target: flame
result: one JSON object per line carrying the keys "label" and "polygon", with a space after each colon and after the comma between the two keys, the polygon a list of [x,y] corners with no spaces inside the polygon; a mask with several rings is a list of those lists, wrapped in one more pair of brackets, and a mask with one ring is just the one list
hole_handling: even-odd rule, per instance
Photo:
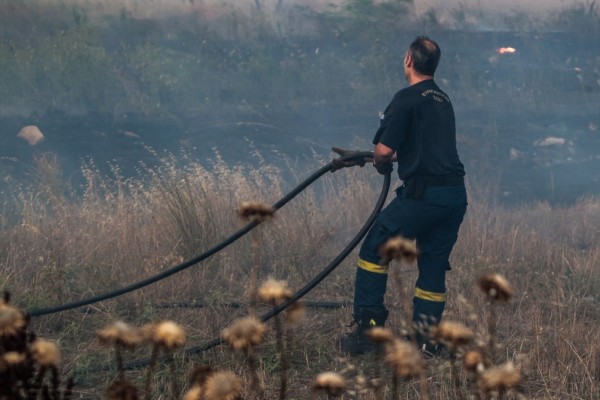
{"label": "flame", "polygon": [[502,54],[512,54],[516,52],[516,49],[512,47],[502,47],[497,49],[497,53]]}

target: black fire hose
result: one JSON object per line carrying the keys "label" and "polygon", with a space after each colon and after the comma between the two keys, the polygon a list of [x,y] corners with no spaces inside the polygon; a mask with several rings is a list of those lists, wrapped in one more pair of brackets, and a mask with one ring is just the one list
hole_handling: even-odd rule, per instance
{"label": "black fire hose", "polygon": [[[322,271],[303,287],[295,293],[287,300],[259,317],[261,321],[266,322],[280,313],[295,302],[300,299],[310,291],[331,273],[350,253],[358,244],[366,234],[374,222],[378,214],[385,204],[389,190],[391,179],[391,172],[387,172],[384,176],[384,181],[382,189],[376,204],[371,214],[360,230],[330,264],[325,267]],[[222,344],[222,338],[215,338],[204,344],[199,346],[189,348],[184,351],[184,356],[188,357],[195,354],[201,353]],[[150,362],[147,360],[137,360],[125,364],[124,369],[132,370],[146,366]],[[373,153],[368,153],[371,158]],[[364,155],[365,153],[359,153]]]}
{"label": "black fire hose", "polygon": [[[56,306],[30,310],[26,313],[31,317],[43,316],[81,307],[120,296],[157,282],[186,269],[221,251],[260,224],[259,220],[248,224],[212,248],[201,254],[169,269],[148,278],[118,289],[96,296]],[[341,168],[365,164],[365,159],[372,159],[373,152],[347,151],[335,148],[333,150],[341,155],[315,172],[290,192],[273,205],[274,210],[278,210],[300,193],[316,180],[329,171],[333,172]],[[353,246],[349,248],[344,256],[336,258],[337,264],[332,263],[326,270],[331,269],[320,279],[322,279],[341,262],[362,238],[374,220],[386,199],[390,182],[390,173],[385,175],[384,188],[377,207],[355,240]],[[292,301],[283,304],[273,311],[273,315],[262,317],[268,319],[280,312],[311,289],[312,287],[298,291],[302,293],[298,297],[294,296]]]}

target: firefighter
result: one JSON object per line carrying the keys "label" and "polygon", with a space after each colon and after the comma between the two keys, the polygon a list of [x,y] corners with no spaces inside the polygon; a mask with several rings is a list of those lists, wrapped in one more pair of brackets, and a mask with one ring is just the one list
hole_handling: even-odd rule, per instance
{"label": "firefighter", "polygon": [[396,190],[396,197],[380,213],[361,246],[356,273],[353,309],[353,318],[358,328],[340,339],[341,350],[353,355],[374,351],[375,347],[364,335],[365,331],[374,326],[383,326],[389,314],[384,304],[388,272],[388,266],[379,253],[379,248],[391,238],[399,236],[416,240],[418,275],[415,287],[412,319],[415,335],[411,338],[427,354],[434,354],[439,350],[428,338],[427,331],[441,320],[446,300],[445,274],[450,270],[449,258],[467,207],[467,196],[464,184],[465,171],[457,153],[454,111],[448,95],[440,89],[433,78],[441,55],[439,45],[427,37],[419,36],[411,43],[404,57],[404,73],[409,86],[397,92],[385,110],[373,140],[375,146],[373,165],[382,174],[392,171],[394,161],[403,185]]}

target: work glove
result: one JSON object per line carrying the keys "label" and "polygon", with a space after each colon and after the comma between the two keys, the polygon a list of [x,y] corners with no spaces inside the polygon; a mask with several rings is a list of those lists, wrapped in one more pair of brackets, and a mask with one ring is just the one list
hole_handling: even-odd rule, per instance
{"label": "work glove", "polygon": [[378,165],[374,164],[374,166],[379,174],[386,175],[387,173],[391,173],[393,170],[393,163],[390,161]]}
{"label": "work glove", "polygon": [[[332,165],[331,172],[335,172],[337,170],[348,167],[357,166],[361,167],[365,165],[365,162],[369,162],[373,160],[369,158],[361,158],[363,159],[358,159],[350,161],[343,161],[340,159],[336,159],[332,160]],[[351,154],[359,152],[358,150],[347,150],[335,147],[332,147],[332,151],[340,155],[340,158],[351,155]]]}

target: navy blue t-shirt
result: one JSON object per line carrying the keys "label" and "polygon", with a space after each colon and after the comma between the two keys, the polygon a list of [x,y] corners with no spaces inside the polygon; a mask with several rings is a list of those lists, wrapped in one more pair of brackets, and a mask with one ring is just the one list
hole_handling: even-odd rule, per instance
{"label": "navy blue t-shirt", "polygon": [[381,143],[391,148],[396,152],[398,161],[397,168],[400,179],[405,181],[414,176],[431,176],[452,175],[465,176],[464,167],[459,158],[456,146],[456,138],[455,117],[453,108],[449,98],[437,85],[433,80],[426,80],[403,89],[396,93],[386,110],[373,140],[374,144]]}

